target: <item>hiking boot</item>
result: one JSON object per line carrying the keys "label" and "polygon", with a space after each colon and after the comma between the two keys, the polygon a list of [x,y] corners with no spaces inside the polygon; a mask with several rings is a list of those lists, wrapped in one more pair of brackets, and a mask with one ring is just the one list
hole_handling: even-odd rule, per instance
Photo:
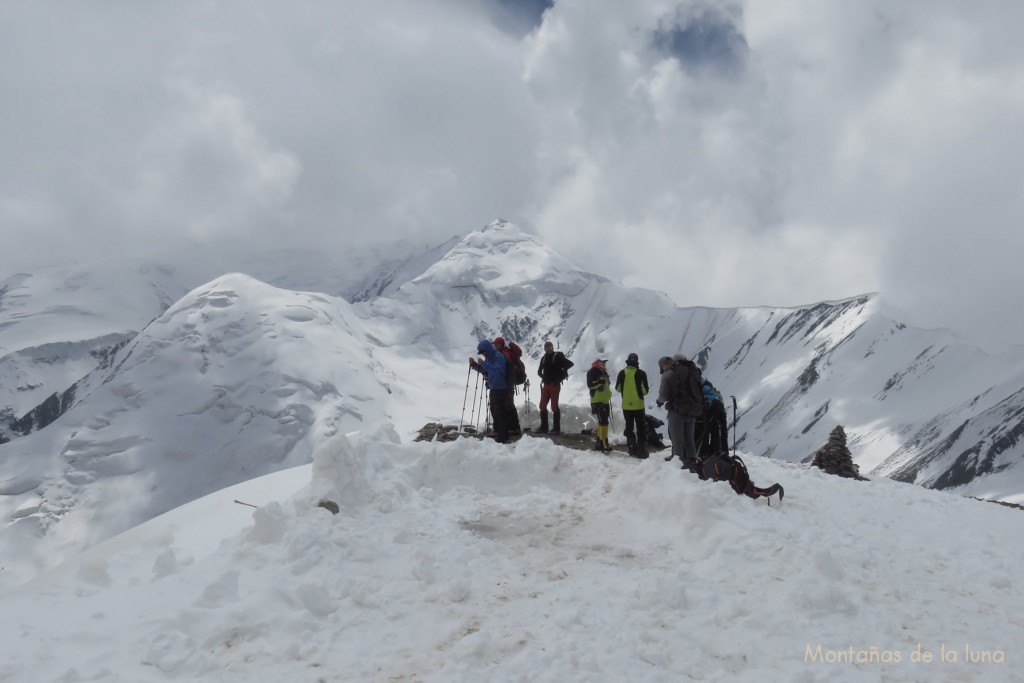
{"label": "hiking boot", "polygon": [[604,451],[604,445],[599,439],[594,441],[594,450],[600,451]]}
{"label": "hiking boot", "polygon": [[675,456],[674,454],[671,454],[663,459],[665,460],[663,461],[667,462],[671,461]]}

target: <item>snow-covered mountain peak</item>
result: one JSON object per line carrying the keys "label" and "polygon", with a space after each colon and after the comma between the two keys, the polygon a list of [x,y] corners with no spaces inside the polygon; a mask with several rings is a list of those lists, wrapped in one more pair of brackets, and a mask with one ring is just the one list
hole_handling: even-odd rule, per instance
{"label": "snow-covered mountain peak", "polygon": [[414,281],[454,287],[479,287],[492,290],[516,286],[525,286],[542,281],[550,285],[581,284],[581,271],[573,263],[515,225],[499,220],[469,233],[452,247],[445,256],[428,269]]}
{"label": "snow-covered mountain peak", "polygon": [[[1019,467],[1024,353],[991,358],[942,331],[915,329],[890,316],[878,295],[868,294],[798,307],[678,308],[664,294],[627,287],[579,268],[531,235],[503,220],[433,247],[399,244],[380,262],[354,249],[344,255],[261,254],[247,263],[200,253],[189,268],[139,264],[116,271],[102,268],[8,280],[0,296],[0,348],[0,387],[11,386],[10,406],[32,393],[50,395],[27,415],[11,414],[10,438],[0,454],[0,518],[11,521],[0,533],[0,555],[24,558],[6,570],[27,576],[56,559],[205,492],[310,459],[323,437],[391,421],[404,437],[429,421],[460,423],[482,413],[466,361],[480,338],[502,336],[520,344],[532,380],[546,339],[577,363],[561,390],[560,404],[587,419],[590,401],[583,377],[596,353],[608,355],[615,374],[629,353],[637,353],[653,384],[647,407],[656,416],[657,358],[681,351],[695,360],[724,395],[738,399],[730,431],[735,445],[746,454],[801,462],[824,444],[834,426],[843,425],[858,466],[903,480],[1011,501],[1024,501],[1024,467]],[[200,286],[189,285],[169,299],[170,293],[214,265],[233,265]],[[617,395],[611,428],[620,435]],[[201,486],[181,473],[201,470]],[[537,391],[529,398],[536,427]]]}
{"label": "snow-covered mountain peak", "polygon": [[387,385],[391,377],[376,360],[348,302],[326,295],[282,290],[237,272],[222,276],[186,294],[113,356],[108,366],[96,370],[74,387],[72,407],[50,426],[4,445],[3,475],[0,479],[0,518],[13,522],[0,534],[0,552],[7,560],[5,579],[32,575],[40,568],[193,499],[250,478],[310,461],[318,439],[385,421],[391,395],[404,393]]}

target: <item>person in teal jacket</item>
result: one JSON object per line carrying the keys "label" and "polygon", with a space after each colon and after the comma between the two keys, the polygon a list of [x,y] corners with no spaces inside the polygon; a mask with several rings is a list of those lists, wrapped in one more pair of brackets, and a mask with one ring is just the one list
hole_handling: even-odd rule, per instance
{"label": "person in teal jacket", "polygon": [[642,460],[648,457],[646,433],[646,418],[644,398],[649,391],[647,374],[639,368],[639,362],[637,353],[629,353],[626,362],[626,367],[617,374],[615,389],[621,395],[622,409],[625,420],[624,435],[627,441],[629,455]]}
{"label": "person in teal jacket", "polygon": [[586,380],[590,395],[592,412],[597,418],[598,422],[597,433],[597,438],[595,442],[595,449],[610,453],[611,449],[608,439],[611,393],[610,379],[606,367],[607,357],[602,354],[598,356],[588,371]]}

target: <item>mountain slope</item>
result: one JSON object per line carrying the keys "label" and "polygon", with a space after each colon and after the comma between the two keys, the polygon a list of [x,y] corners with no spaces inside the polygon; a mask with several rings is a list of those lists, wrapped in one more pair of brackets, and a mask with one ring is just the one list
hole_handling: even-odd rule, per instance
{"label": "mountain slope", "polygon": [[[975,483],[971,492],[1001,491],[1000,498],[1024,497],[1024,471],[1015,470],[1024,456],[1024,447],[1019,443],[1024,375],[1024,349],[992,356],[960,342],[945,330],[921,330],[884,317],[880,298],[874,294],[795,308],[714,309],[676,307],[662,294],[623,287],[595,274],[586,273],[513,226],[498,221],[467,236],[423,275],[358,309],[373,330],[373,339],[387,346],[415,339],[417,345],[455,364],[473,347],[473,339],[501,335],[516,341],[532,356],[531,371],[546,339],[552,339],[578,363],[573,377],[563,391],[564,400],[585,404],[589,402],[580,378],[597,352],[610,355],[612,369],[621,368],[626,354],[636,351],[652,377],[658,356],[682,352],[694,358],[717,387],[738,401],[736,433],[739,446],[748,452],[800,462],[824,444],[835,424],[845,425],[856,458],[865,472],[887,462],[883,474],[900,468],[906,481],[950,488],[995,476],[1013,485]],[[999,466],[964,469],[961,461],[977,443],[963,444],[948,438],[962,421],[987,418],[987,458]],[[936,474],[918,477],[916,461],[927,458]],[[998,405],[997,415],[980,418]]]}
{"label": "mountain slope", "polygon": [[[726,484],[704,482],[657,458],[643,462],[560,448],[543,439],[527,438],[511,447],[466,438],[454,443],[396,443],[397,436],[386,425],[359,435],[328,437],[318,443],[314,463],[224,490],[139,526],[5,595],[0,631],[0,677],[13,681],[396,681],[638,681],[1020,681],[1015,647],[1024,637],[1024,596],[1016,579],[1024,530],[1017,511],[889,481],[855,482],[796,465],[756,457],[750,464],[757,481],[785,481],[788,496],[773,507],[734,494]],[[337,516],[314,504],[325,493],[341,506]]]}
{"label": "mountain slope", "polygon": [[[84,379],[51,413],[71,408],[46,428],[0,446],[0,517],[13,522],[0,532],[0,546],[11,560],[5,578],[26,577],[110,536],[207,492],[312,459],[317,438],[391,421],[402,435],[410,435],[426,421],[460,422],[478,405],[466,359],[480,337],[504,336],[522,344],[533,375],[543,340],[552,339],[577,362],[563,390],[562,403],[584,417],[590,401],[582,379],[596,353],[609,354],[614,375],[629,352],[638,352],[657,392],[656,358],[678,352],[692,355],[726,396],[735,395],[739,409],[733,431],[742,452],[800,462],[824,444],[834,425],[843,424],[860,467],[916,483],[1024,503],[1024,447],[1020,444],[1024,355],[1016,351],[995,358],[960,343],[947,332],[915,329],[886,318],[875,294],[795,308],[708,309],[676,307],[664,294],[629,288],[583,270],[515,227],[499,221],[432,251],[425,249],[365,280],[354,271],[344,276],[381,293],[364,301],[276,288],[244,274],[225,275],[185,295]],[[291,275],[279,259],[273,269],[283,281],[318,280],[317,267]],[[79,315],[90,299],[55,320],[98,319],[109,329],[114,314]],[[164,289],[150,287],[134,294],[152,305],[178,281],[176,273]],[[208,473],[199,488],[187,476],[196,467]],[[617,439],[622,425],[617,409],[611,426]],[[7,334],[23,329],[12,316]]]}
{"label": "mountain slope", "polygon": [[2,531],[8,575],[35,570],[200,496],[262,474],[311,461],[313,436],[351,430],[387,418],[388,395],[401,389],[390,387],[388,372],[377,363],[365,338],[347,320],[354,317],[344,299],[277,289],[240,274],[229,274],[197,289],[172,306],[116,355],[110,368],[93,372],[77,386],[73,407],[47,428],[4,445],[0,486],[0,517],[15,521]]}
{"label": "mountain slope", "polygon": [[433,247],[403,242],[388,249],[360,245],[337,255],[301,249],[268,252],[232,245],[196,245],[162,253],[150,259],[132,258],[95,261],[12,276],[0,282],[0,444],[3,440],[3,425],[22,417],[52,395],[64,392],[190,291],[228,272],[240,272],[283,289],[318,292],[356,302],[382,294],[417,276],[451,247],[450,243]]}

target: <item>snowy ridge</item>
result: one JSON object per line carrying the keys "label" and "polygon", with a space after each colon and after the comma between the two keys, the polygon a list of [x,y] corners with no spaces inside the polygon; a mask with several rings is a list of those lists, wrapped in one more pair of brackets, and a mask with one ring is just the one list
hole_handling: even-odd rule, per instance
{"label": "snowy ridge", "polygon": [[[0,676],[17,680],[247,681],[258,680],[578,681],[891,681],[1018,680],[1014,647],[1024,636],[1024,597],[1014,578],[1024,532],[1016,511],[889,481],[853,482],[794,465],[755,457],[750,464],[758,482],[785,481],[788,496],[775,506],[737,496],[724,484],[705,483],[656,458],[645,463],[562,449],[545,440],[527,438],[511,448],[468,439],[457,442],[400,444],[393,429],[386,427],[317,441],[313,463],[210,495],[112,539],[5,596],[5,619],[0,622]],[[325,494],[342,506],[337,516],[314,504]],[[41,628],[44,614],[46,637],[20,638]]]}
{"label": "snowy ridge", "polygon": [[[1013,467],[1021,460],[1015,453],[1015,446],[1024,439],[1024,388],[989,407],[991,400],[980,395],[957,410],[931,420],[918,434],[875,470],[878,474],[902,481],[914,482],[937,488],[957,487],[960,493],[999,500],[1016,497],[1016,478],[991,477]],[[951,464],[949,454],[959,454]],[[1002,391],[993,392],[997,398],[1003,395]],[[915,457],[908,457],[907,452],[919,454]],[[952,429],[943,429],[944,425],[952,425]],[[984,409],[977,413],[979,405]],[[921,443],[929,444],[923,449]]]}
{"label": "snowy ridge", "polygon": [[[0,549],[9,558],[2,581],[10,586],[119,532],[219,488],[312,460],[315,438],[391,422],[405,439],[426,421],[460,422],[471,394],[466,360],[480,337],[505,336],[522,344],[533,375],[543,340],[552,339],[578,363],[562,390],[562,403],[584,412],[590,401],[582,378],[596,353],[608,354],[613,375],[632,351],[657,385],[656,358],[679,351],[693,356],[720,390],[738,401],[737,443],[744,454],[801,462],[823,445],[835,424],[844,424],[861,471],[877,470],[907,481],[1013,502],[1024,502],[1024,473],[1020,435],[1024,352],[992,357],[959,342],[947,332],[915,329],[884,317],[878,296],[868,295],[798,308],[677,308],[661,293],[627,288],[578,268],[511,224],[497,222],[441,247],[398,260],[383,280],[363,279],[356,269],[343,275],[346,287],[373,282],[384,294],[355,303],[325,294],[281,289],[241,273],[222,276],[181,297],[109,361],[76,384],[70,411],[39,431],[0,446],[0,518],[11,521],[0,533]],[[35,335],[54,334],[53,321],[74,322],[98,290],[78,286],[82,301],[63,317],[39,313],[0,330],[29,349]],[[131,295],[142,302],[124,309],[134,316],[158,303],[183,275],[175,270],[133,270],[171,278]],[[295,254],[277,258],[268,270],[284,281],[317,281],[317,268],[286,267]],[[94,306],[95,329],[109,328],[116,315]],[[611,430],[621,440],[621,417],[616,409]],[[343,284],[332,271],[322,277],[335,288]],[[531,414],[536,421],[537,386],[533,388]],[[54,310],[35,302],[36,312]]]}
{"label": "snowy ridge", "polygon": [[38,274],[13,276],[0,284],[0,415],[10,419],[20,417],[55,392],[62,392],[98,365],[113,347],[135,336],[144,325],[189,290],[170,285],[164,271],[139,264],[125,264],[117,268],[99,267],[94,271],[83,268],[56,269]]}
{"label": "snowy ridge", "polygon": [[[940,472],[952,469],[962,454],[948,438],[959,423],[1006,400],[1011,432],[1017,393],[1024,385],[1024,353],[1014,351],[994,357],[961,343],[947,331],[919,330],[886,318],[878,295],[866,295],[794,308],[709,309],[704,307],[678,308],[659,293],[627,288],[576,268],[512,225],[499,221],[470,234],[422,276],[371,302],[365,312],[375,340],[389,346],[410,340],[457,363],[476,338],[501,335],[517,341],[534,360],[540,355],[543,341],[549,338],[585,367],[597,353],[609,354],[616,369],[628,353],[637,351],[649,372],[656,372],[655,361],[662,355],[680,352],[692,356],[725,394],[738,397],[738,443],[749,452],[798,462],[811,456],[837,423],[845,426],[857,459],[865,473],[888,459],[888,467],[915,473],[915,483],[952,487],[997,474],[998,481],[973,483],[971,494],[1024,501],[1024,472],[1015,469],[1024,451],[1014,438],[996,439],[993,447],[1005,466],[968,468],[961,477],[916,477],[915,459],[928,456]],[[562,389],[566,400],[587,403],[585,390],[578,376]],[[920,433],[939,413],[949,417]]]}
{"label": "snowy ridge", "polygon": [[386,417],[387,374],[376,365],[367,343],[346,319],[355,317],[342,299],[276,289],[240,274],[230,274],[192,292],[170,308],[116,355],[111,368],[93,373],[77,387],[73,407],[50,427],[5,445],[4,476],[0,486],[0,516],[15,521],[0,533],[8,578],[40,568],[193,499],[250,478],[311,461],[311,436],[350,430]]}
{"label": "snowy ridge", "polygon": [[334,255],[308,250],[275,250],[271,253],[229,246],[198,245],[162,253],[153,259],[131,258],[44,269],[35,273],[14,275],[0,283],[0,420],[19,418],[54,393],[62,392],[97,366],[113,344],[132,337],[189,292],[229,272],[243,272],[262,282],[293,291],[313,291],[355,302],[384,293],[418,275],[447,251],[451,243],[426,250],[415,244],[395,245],[387,250],[373,246]]}

